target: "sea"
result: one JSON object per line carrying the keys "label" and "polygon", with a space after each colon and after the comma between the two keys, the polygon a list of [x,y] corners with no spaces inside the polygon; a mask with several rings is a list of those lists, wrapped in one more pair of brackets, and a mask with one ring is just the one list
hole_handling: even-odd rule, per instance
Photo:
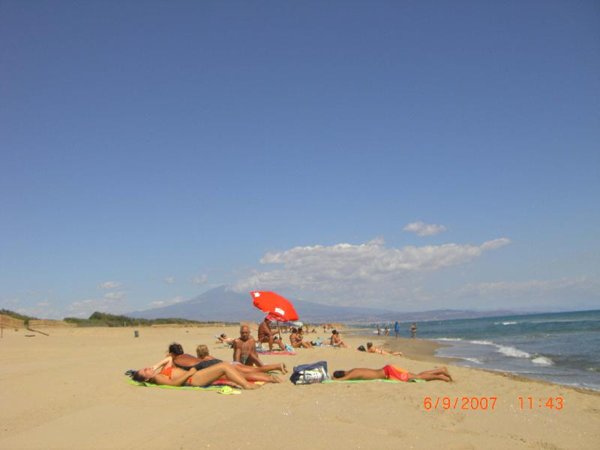
{"label": "sea", "polygon": [[[417,337],[431,340],[444,344],[436,351],[436,356],[456,358],[459,365],[496,371],[508,372],[526,377],[544,380],[565,385],[590,389],[600,391],[600,310],[586,311],[504,316],[472,319],[447,320],[418,322]],[[401,323],[401,336],[408,337],[411,322]],[[379,324],[390,326],[390,334],[393,335],[393,327],[389,324]]]}

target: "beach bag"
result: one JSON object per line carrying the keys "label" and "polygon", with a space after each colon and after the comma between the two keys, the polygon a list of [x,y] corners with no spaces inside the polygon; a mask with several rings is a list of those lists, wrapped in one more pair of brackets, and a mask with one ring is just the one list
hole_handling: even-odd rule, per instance
{"label": "beach bag", "polygon": [[320,361],[315,363],[300,365],[293,368],[293,372],[290,378],[290,381],[295,384],[313,384],[322,382],[329,379],[327,365],[327,361]]}

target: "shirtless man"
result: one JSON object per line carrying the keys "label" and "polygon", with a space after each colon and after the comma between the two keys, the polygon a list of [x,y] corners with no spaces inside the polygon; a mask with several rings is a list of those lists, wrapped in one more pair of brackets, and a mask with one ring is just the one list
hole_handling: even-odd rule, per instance
{"label": "shirtless man", "polygon": [[270,327],[271,322],[266,316],[264,320],[259,326],[258,331],[258,342],[263,343],[268,342],[269,347],[269,351],[272,351],[274,342],[277,343],[281,350],[285,350],[285,346],[281,339],[275,340],[275,336],[273,332]]}
{"label": "shirtless man", "polygon": [[262,360],[261,362],[256,351],[256,341],[251,336],[249,327],[243,324],[240,328],[240,337],[234,340],[233,347],[233,360],[249,366],[255,365],[259,367],[263,366]]}

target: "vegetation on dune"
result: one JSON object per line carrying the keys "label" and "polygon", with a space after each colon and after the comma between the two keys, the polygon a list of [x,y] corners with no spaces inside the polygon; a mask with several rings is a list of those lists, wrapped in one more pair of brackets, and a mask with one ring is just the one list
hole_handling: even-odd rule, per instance
{"label": "vegetation on dune", "polygon": [[119,327],[136,326],[145,326],[165,324],[187,325],[212,324],[221,324],[222,322],[213,321],[207,322],[203,322],[178,318],[143,319],[129,317],[122,315],[116,315],[98,312],[95,312],[87,319],[68,317],[64,319],[65,322],[72,323],[82,327],[97,326]]}
{"label": "vegetation on dune", "polygon": [[[105,326],[112,327],[144,326],[159,325],[210,325],[214,324],[219,325],[225,323],[221,321],[199,321],[176,318],[144,319],[134,318],[122,315],[117,315],[99,312],[95,312],[87,319],[68,317],[63,319],[65,322],[74,324],[81,327]],[[25,325],[28,325],[30,320],[39,320],[35,317],[29,316],[17,313],[13,311],[5,309],[0,309],[0,314],[16,319],[24,321]]]}
{"label": "vegetation on dune", "polygon": [[37,320],[37,318],[35,317],[25,315],[17,313],[13,311],[5,309],[0,309],[0,314],[8,316],[14,318],[14,319],[23,320],[26,325],[29,323],[29,320]]}

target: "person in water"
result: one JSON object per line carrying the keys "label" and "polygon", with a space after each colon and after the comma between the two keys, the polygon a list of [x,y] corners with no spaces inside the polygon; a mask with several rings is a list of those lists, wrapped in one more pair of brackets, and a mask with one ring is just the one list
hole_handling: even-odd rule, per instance
{"label": "person in water", "polygon": [[380,369],[360,368],[355,368],[348,371],[339,370],[333,373],[334,380],[344,381],[347,380],[367,380],[384,379],[402,381],[406,382],[417,379],[428,381],[438,380],[448,382],[453,380],[446,367],[437,368],[415,374],[401,368],[391,365],[387,365]]}
{"label": "person in water", "polygon": [[147,367],[133,372],[132,377],[135,381],[144,382],[150,382],[159,385],[180,386],[184,385],[189,386],[207,386],[219,379],[226,378],[233,383],[234,386],[249,390],[258,388],[260,386],[251,383],[245,379],[231,366],[225,363],[219,363],[201,370],[194,368],[186,370],[177,367],[172,364],[172,357],[167,357],[156,367]]}

